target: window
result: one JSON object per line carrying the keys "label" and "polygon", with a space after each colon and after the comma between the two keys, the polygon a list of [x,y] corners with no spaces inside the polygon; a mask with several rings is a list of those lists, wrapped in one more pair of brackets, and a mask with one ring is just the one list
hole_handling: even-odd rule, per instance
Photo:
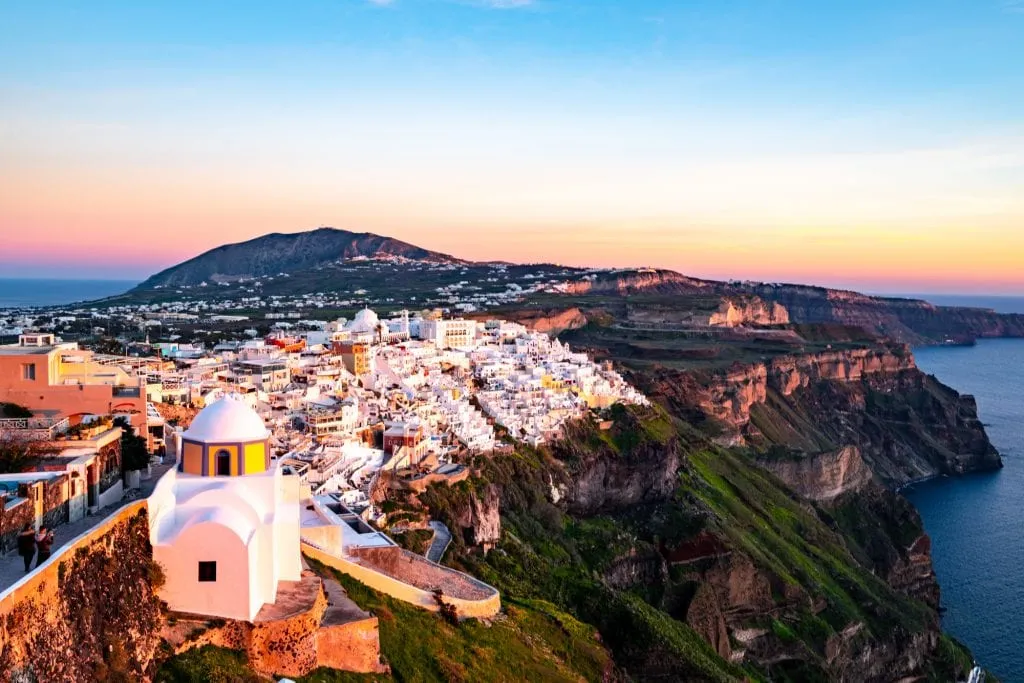
{"label": "window", "polygon": [[22,373],[22,379],[34,381],[36,378],[36,363],[26,363],[21,365]]}
{"label": "window", "polygon": [[217,565],[216,561],[200,561],[198,564],[198,578],[199,582],[216,582],[217,569]]}
{"label": "window", "polygon": [[221,450],[216,453],[216,473],[218,476],[231,475],[230,466],[231,456],[229,452],[225,450]]}

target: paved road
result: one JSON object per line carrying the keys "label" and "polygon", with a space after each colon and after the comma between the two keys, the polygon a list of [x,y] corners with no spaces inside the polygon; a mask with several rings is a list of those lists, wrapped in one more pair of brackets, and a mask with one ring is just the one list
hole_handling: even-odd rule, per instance
{"label": "paved road", "polygon": [[425,555],[426,559],[439,564],[452,539],[451,533],[445,524],[439,521],[432,521],[428,525],[435,531],[434,536],[431,544]]}
{"label": "paved road", "polygon": [[[51,553],[56,554],[61,546],[104,521],[111,514],[127,504],[149,495],[162,475],[174,465],[171,464],[153,465],[153,473],[150,479],[141,482],[141,489],[121,501],[100,509],[95,515],[88,515],[76,522],[58,526],[54,528],[55,539]],[[26,575],[24,571],[23,559],[15,550],[0,557],[0,591],[5,590]]]}

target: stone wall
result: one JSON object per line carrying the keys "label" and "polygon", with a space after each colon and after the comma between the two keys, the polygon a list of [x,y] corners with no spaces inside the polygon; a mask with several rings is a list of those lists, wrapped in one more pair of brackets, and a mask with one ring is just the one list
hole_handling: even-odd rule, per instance
{"label": "stone wall", "polygon": [[152,564],[147,515],[143,501],[126,506],[97,526],[62,547],[41,567],[0,594],[0,680],[75,681],[145,680],[159,643],[160,606],[152,587],[159,577]]}
{"label": "stone wall", "polygon": [[320,666],[360,673],[380,673],[388,670],[380,661],[378,620],[364,613],[365,618],[339,623],[323,623],[329,604],[320,578],[308,570],[303,573],[302,586],[310,596],[301,607],[278,618],[262,619],[259,615],[255,623],[173,614],[164,629],[163,636],[175,654],[209,645],[245,652],[249,667],[261,675],[305,676]]}
{"label": "stone wall", "polygon": [[[303,553],[321,563],[348,575],[373,589],[426,610],[439,611],[439,607],[432,592],[422,589],[370,567],[325,552],[303,540],[302,547]],[[501,608],[500,595],[498,591],[488,586],[492,592],[485,597],[477,599],[462,599],[445,594],[444,601],[455,607],[457,613],[460,618],[490,618],[499,613]],[[473,578],[450,569],[440,567],[440,569],[462,576],[481,585],[486,586]]]}

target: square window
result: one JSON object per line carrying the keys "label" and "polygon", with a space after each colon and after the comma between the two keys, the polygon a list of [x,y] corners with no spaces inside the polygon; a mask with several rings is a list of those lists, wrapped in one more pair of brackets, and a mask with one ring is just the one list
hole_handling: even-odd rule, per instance
{"label": "square window", "polygon": [[217,563],[214,561],[200,561],[198,564],[198,578],[199,582],[216,582],[217,567]]}
{"label": "square window", "polygon": [[36,378],[36,367],[35,363],[27,363],[21,365],[22,371],[22,380],[30,380],[34,381]]}

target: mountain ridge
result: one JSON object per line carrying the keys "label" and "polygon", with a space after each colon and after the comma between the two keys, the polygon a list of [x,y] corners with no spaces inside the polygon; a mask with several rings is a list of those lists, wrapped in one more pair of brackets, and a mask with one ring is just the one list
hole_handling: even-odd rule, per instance
{"label": "mountain ridge", "polygon": [[221,245],[152,275],[131,291],[140,291],[162,286],[195,285],[208,281],[219,282],[313,268],[341,259],[378,256],[393,256],[438,263],[459,263],[463,261],[447,254],[426,249],[397,239],[368,232],[356,232],[328,227],[321,227],[316,229],[297,233],[269,233],[245,241]]}
{"label": "mountain ridge", "polygon": [[[1024,315],[999,313],[988,309],[937,305],[921,299],[870,295],[848,290],[800,284],[705,280],[671,270],[640,267],[595,270],[559,266],[564,281],[554,298],[584,297],[600,308],[602,297],[633,301],[633,297],[669,297],[659,304],[684,308],[700,297],[716,299],[714,307],[726,300],[758,298],[767,304],[782,306],[793,324],[825,323],[855,326],[907,344],[970,343],[980,337],[1024,337]],[[315,288],[308,291],[332,291],[353,286],[371,291],[384,287],[386,299],[401,300],[400,277],[361,280],[350,272],[335,272],[343,261],[356,258],[396,257],[424,264],[459,265],[475,270],[504,266],[525,271],[519,274],[527,279],[526,269],[545,264],[513,264],[506,261],[470,261],[382,235],[323,227],[299,233],[271,233],[241,242],[222,245],[155,274],[127,293],[131,296],[148,296],[163,288],[236,283],[252,278],[271,278],[286,273],[293,281],[263,282],[263,294],[293,294],[296,288]],[[475,275],[462,273],[438,274],[434,286],[454,285]],[[231,292],[225,289],[219,295],[228,297]]]}

